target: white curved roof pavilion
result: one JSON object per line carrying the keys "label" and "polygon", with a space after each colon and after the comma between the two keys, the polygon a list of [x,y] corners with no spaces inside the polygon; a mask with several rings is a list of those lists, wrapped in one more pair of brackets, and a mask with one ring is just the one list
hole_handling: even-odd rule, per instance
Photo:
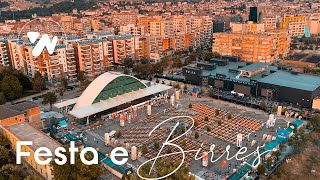
{"label": "white curved roof pavilion", "polygon": [[113,108],[132,101],[165,91],[171,89],[171,87],[163,84],[157,84],[148,86],[142,81],[132,76],[127,75],[115,72],[106,72],[95,79],[86,89],[79,98],[72,99],[54,104],[55,108],[63,108],[70,105],[74,105],[73,109],[68,113],[77,118],[84,118],[106,110]]}

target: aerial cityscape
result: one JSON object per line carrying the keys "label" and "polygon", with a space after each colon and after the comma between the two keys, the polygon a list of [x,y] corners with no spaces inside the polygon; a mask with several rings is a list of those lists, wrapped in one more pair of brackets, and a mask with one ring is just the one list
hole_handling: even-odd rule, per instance
{"label": "aerial cityscape", "polygon": [[110,180],[156,180],[160,179],[175,180],[285,180],[292,179],[311,180],[320,179],[320,0],[112,0],[108,1],[94,0],[0,0],[0,180],[38,180],[42,179],[75,180],[91,179]]}

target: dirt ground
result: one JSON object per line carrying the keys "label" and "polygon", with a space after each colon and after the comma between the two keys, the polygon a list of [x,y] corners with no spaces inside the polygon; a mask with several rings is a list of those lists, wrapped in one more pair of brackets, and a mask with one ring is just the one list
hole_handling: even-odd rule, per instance
{"label": "dirt ground", "polygon": [[312,133],[308,135],[307,140],[305,146],[306,148],[300,153],[298,153],[294,154],[287,158],[289,160],[288,162],[284,162],[269,178],[269,179],[274,180],[289,180],[287,179],[311,180],[320,179],[320,133],[318,132],[312,132]]}

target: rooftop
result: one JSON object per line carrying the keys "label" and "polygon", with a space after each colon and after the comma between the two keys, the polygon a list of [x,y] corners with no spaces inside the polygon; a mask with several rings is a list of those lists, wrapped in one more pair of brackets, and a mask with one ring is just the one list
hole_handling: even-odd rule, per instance
{"label": "rooftop", "polygon": [[33,103],[29,102],[20,102],[22,103],[18,103],[14,105],[10,106],[7,107],[9,108],[17,111],[21,111],[23,112],[30,109],[34,108],[39,107],[39,106]]}
{"label": "rooftop", "polygon": [[21,141],[32,141],[33,143],[32,147],[31,145],[30,147],[34,150],[35,150],[41,147],[46,147],[50,149],[53,153],[56,148],[61,146],[58,142],[48,136],[44,133],[37,129],[31,125],[27,123],[19,123],[14,125],[6,127],[4,128],[7,129],[9,131],[16,137]]}
{"label": "rooftop", "polygon": [[1,106],[0,107],[0,120],[6,119],[12,117],[17,116],[22,114],[21,112],[11,109],[3,105]]}
{"label": "rooftop", "polygon": [[260,62],[256,62],[258,63],[254,63],[247,66],[245,66],[242,68],[240,68],[240,70],[249,71],[254,71],[259,69],[268,67],[268,65],[264,63]]}
{"label": "rooftop", "polygon": [[144,89],[140,89],[136,91],[129,92],[122,95],[107,99],[108,100],[102,100],[99,102],[86,106],[74,109],[68,113],[77,118],[82,118],[101,112],[121,105],[135,100],[155,94],[164,91],[171,89],[171,87],[166,85],[160,84],[155,85]]}
{"label": "rooftop", "polygon": [[313,91],[320,87],[320,78],[317,76],[310,75],[304,74],[298,74],[294,75],[289,72],[285,71],[278,71],[270,75],[259,80],[259,82],[268,84],[272,84],[291,88],[299,89],[307,91]]}

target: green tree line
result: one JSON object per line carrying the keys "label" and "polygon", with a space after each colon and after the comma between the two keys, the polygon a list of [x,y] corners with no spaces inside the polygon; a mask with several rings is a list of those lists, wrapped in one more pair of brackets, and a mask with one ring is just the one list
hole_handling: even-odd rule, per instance
{"label": "green tree line", "polygon": [[31,80],[21,72],[10,67],[0,67],[0,105],[14,100],[23,97],[26,93],[27,92],[40,92],[45,89],[45,81],[41,74],[40,73],[36,73],[34,78]]}
{"label": "green tree line", "polygon": [[52,14],[61,13],[68,13],[72,11],[72,9],[85,10],[91,9],[95,9],[97,7],[96,2],[92,1],[81,0],[77,0],[73,2],[69,1],[66,1],[58,3],[50,7],[40,7],[27,10],[17,11],[7,11],[1,12],[2,21],[3,20],[13,19],[13,13],[14,15],[14,19],[16,20],[26,18],[31,18],[33,14],[37,14],[39,16],[51,16]]}

